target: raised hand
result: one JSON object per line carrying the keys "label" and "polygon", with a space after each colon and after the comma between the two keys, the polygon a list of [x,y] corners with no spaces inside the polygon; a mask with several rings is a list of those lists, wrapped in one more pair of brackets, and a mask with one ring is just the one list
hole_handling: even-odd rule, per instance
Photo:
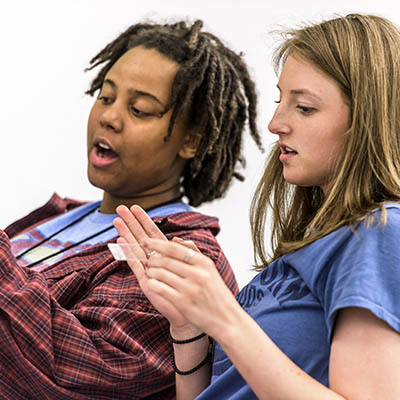
{"label": "raised hand", "polygon": [[[129,244],[133,245],[130,250],[135,259],[127,260],[128,264],[138,280],[140,286],[145,295],[153,305],[164,317],[168,319],[171,325],[182,330],[187,328],[188,322],[172,303],[150,289],[149,284],[149,279],[146,273],[146,260],[156,257],[150,250],[145,252],[140,244],[152,238],[168,243],[168,241],[144,210],[135,205],[129,209],[125,206],[119,206],[116,210],[119,216],[114,221],[114,225],[120,236],[116,242],[120,244]],[[192,242],[187,242],[182,241],[184,249],[190,247],[195,251],[197,250]],[[191,327],[190,331],[195,331]]]}

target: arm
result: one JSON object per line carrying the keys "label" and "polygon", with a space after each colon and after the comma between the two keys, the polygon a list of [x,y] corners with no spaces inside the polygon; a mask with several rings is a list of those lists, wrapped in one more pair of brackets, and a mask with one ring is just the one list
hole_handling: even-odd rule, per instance
{"label": "arm", "polygon": [[341,310],[338,315],[331,348],[330,369],[330,385],[332,389],[341,393],[349,399],[383,399],[392,400],[400,398],[400,335],[387,324],[369,311],[361,308],[347,308]]}
{"label": "arm", "polygon": [[[51,396],[58,399],[84,399],[88,396],[130,398],[132,393],[147,395],[158,392],[161,397],[168,399],[174,395],[172,371],[169,362],[160,365],[159,361],[170,358],[170,346],[166,339],[168,324],[146,301],[129,269],[124,263],[113,262],[104,250],[72,258],[58,265],[64,270],[47,275],[19,267],[11,253],[8,238],[0,232],[0,367],[1,371],[0,390],[3,399],[34,398]],[[146,357],[150,353],[152,358]]]}
{"label": "arm", "polygon": [[[400,383],[398,377],[400,373],[399,357],[400,345],[400,336],[383,322],[369,314],[360,318],[357,309],[346,309],[339,315],[337,331],[334,335],[332,350],[332,363],[331,367],[332,389],[327,388],[306,374],[299,368],[277,347],[248,314],[244,312],[215,272],[210,260],[200,254],[196,254],[188,264],[183,262],[187,250],[177,244],[152,240],[148,240],[147,247],[158,252],[161,256],[149,260],[147,274],[149,278],[149,289],[168,300],[193,324],[216,339],[220,344],[236,367],[260,399],[340,399],[363,399],[367,398],[382,399],[394,399],[399,397]],[[354,335],[349,334],[354,330],[364,333],[365,337],[362,343],[355,347],[349,369],[346,350],[355,344]],[[378,366],[387,365],[386,369],[388,386],[384,392],[381,387],[381,381],[372,363],[367,362],[371,357]],[[373,350],[366,351],[368,345],[380,335],[382,342]],[[370,383],[363,386],[363,378]],[[354,318],[353,324],[346,323]],[[390,346],[384,346],[387,340]]]}
{"label": "arm", "polygon": [[[143,291],[152,303],[170,322],[170,332],[173,339],[184,340],[198,336],[202,332],[194,325],[190,324],[176,308],[171,303],[149,290],[148,284],[149,280],[146,271],[146,266],[141,262],[145,257],[145,253],[139,245],[150,238],[157,238],[162,241],[167,241],[160,230],[140,207],[134,206],[130,210],[123,205],[116,209],[121,218],[114,219],[114,224],[120,235],[117,243],[128,243],[133,244],[132,256],[138,259],[134,261],[128,261],[129,265],[137,278]],[[204,337],[191,343],[173,344],[176,367],[181,371],[188,371],[202,362],[206,357],[209,345],[208,337]],[[177,399],[193,399],[209,384],[211,373],[211,361],[193,373],[185,375],[176,374],[176,389]],[[176,238],[172,239],[186,248],[199,252],[199,251],[192,241],[186,242]],[[221,270],[224,258],[219,254],[215,261],[221,261]],[[151,258],[157,257],[153,254]]]}
{"label": "arm", "polygon": [[[189,400],[193,399],[203,391],[210,384],[211,370],[211,361],[193,373],[186,375],[175,374],[176,388],[176,400]],[[206,336],[192,343],[182,344],[174,344],[174,357],[177,368],[181,371],[189,371],[194,367],[200,364],[207,354],[209,343],[208,337]],[[178,329],[171,324],[171,336],[175,339],[180,340],[184,340],[195,337],[200,332],[194,325],[192,329],[187,328],[183,330]]]}

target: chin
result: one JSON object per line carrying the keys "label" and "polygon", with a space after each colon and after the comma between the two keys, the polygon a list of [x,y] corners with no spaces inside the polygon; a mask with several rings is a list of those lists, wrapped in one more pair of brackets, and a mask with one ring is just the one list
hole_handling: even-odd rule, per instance
{"label": "chin", "polygon": [[284,178],[286,182],[297,186],[303,186],[302,181],[292,176],[284,174]]}
{"label": "chin", "polygon": [[111,192],[116,189],[115,186],[115,181],[110,180],[108,179],[103,179],[105,178],[97,175],[99,174],[94,173],[90,173],[90,171],[89,170],[87,176],[91,185],[97,188],[107,192]]}
{"label": "chin", "polygon": [[309,187],[313,186],[313,185],[303,180],[296,179],[292,177],[284,177],[284,178],[286,182],[295,186],[302,187]]}

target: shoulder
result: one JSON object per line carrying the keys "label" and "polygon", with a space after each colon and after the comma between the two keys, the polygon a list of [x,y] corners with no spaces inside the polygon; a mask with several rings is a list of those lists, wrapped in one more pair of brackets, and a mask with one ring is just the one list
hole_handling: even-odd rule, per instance
{"label": "shoulder", "polygon": [[45,204],[9,225],[5,230],[8,236],[12,237],[27,229],[37,225],[55,217],[73,209],[86,203],[84,202],[68,198],[62,198],[55,192]]}
{"label": "shoulder", "polygon": [[215,262],[219,255],[222,251],[216,239],[216,236],[220,229],[217,218],[208,216],[197,212],[182,212],[162,217],[152,218],[158,227],[166,236],[170,240],[174,237],[179,237],[184,240],[192,240],[201,251]]}
{"label": "shoulder", "polygon": [[[379,253],[386,251],[384,250],[393,247],[400,248],[398,245],[398,239],[400,236],[400,204],[389,203],[384,205],[382,209],[375,209],[360,223],[356,226],[351,226],[346,228],[351,234],[348,241],[344,247],[348,247],[350,252],[359,249],[370,254],[373,248],[375,250]],[[397,251],[391,255],[396,256]]]}
{"label": "shoulder", "polygon": [[164,234],[168,235],[180,232],[187,232],[196,235],[202,232],[208,231],[212,236],[216,236],[219,233],[220,229],[219,223],[217,218],[193,211],[191,212],[181,212],[161,217],[154,217],[153,220]]}
{"label": "shoulder", "polygon": [[365,219],[364,223],[364,227],[368,229],[372,227],[381,229],[387,226],[389,230],[394,229],[400,229],[400,203],[386,203],[381,209],[377,209],[373,210],[369,216]]}
{"label": "shoulder", "polygon": [[342,284],[345,280],[351,282],[373,282],[391,279],[395,277],[400,282],[400,248],[399,244],[400,232],[400,204],[388,203],[381,209],[374,210],[362,221],[357,224],[343,227],[329,234],[293,253],[283,256],[283,261],[295,268],[315,294],[322,299],[325,288],[336,283]]}
{"label": "shoulder", "polygon": [[193,241],[200,251],[209,258],[211,258],[223,279],[232,292],[236,293],[238,289],[237,283],[230,265],[216,238],[220,230],[218,219],[198,212],[184,212],[162,217],[153,218],[154,221],[170,241],[174,237],[179,237],[184,240],[188,240]]}
{"label": "shoulder", "polygon": [[397,242],[400,235],[400,204],[392,203],[387,203],[380,209],[374,209],[360,222],[340,228],[321,238],[288,256],[290,258],[315,257],[317,259],[334,259],[344,253],[349,253],[354,255],[356,250],[364,251],[373,243],[379,243],[383,245],[388,245],[393,241]]}

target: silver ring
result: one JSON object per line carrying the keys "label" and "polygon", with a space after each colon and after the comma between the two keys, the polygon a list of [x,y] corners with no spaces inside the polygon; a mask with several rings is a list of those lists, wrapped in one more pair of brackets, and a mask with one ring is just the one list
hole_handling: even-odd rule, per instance
{"label": "silver ring", "polygon": [[194,256],[195,252],[193,249],[189,249],[189,250],[184,259],[183,262],[188,263],[189,263],[189,262],[193,256]]}
{"label": "silver ring", "polygon": [[151,251],[147,253],[146,252],[146,257],[149,258],[157,252],[154,250],[153,250]]}

